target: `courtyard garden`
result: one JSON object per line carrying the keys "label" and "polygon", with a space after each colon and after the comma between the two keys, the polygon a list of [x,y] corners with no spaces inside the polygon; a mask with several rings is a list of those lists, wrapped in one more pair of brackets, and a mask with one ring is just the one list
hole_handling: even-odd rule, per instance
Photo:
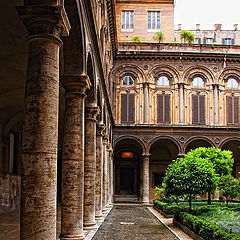
{"label": "courtyard garden", "polygon": [[[162,188],[156,188],[156,195],[158,199],[154,200],[154,207],[166,216],[173,217],[175,224],[182,225],[203,239],[209,240],[213,239],[224,240],[240,240],[240,201],[238,200],[240,195],[240,180],[233,177],[231,174],[234,161],[230,151],[224,151],[214,148],[198,148],[187,153],[184,158],[175,159],[167,170],[163,181]],[[211,199],[211,195],[217,190],[220,191],[220,200],[215,199]],[[201,195],[207,195],[209,199],[201,199]]]}

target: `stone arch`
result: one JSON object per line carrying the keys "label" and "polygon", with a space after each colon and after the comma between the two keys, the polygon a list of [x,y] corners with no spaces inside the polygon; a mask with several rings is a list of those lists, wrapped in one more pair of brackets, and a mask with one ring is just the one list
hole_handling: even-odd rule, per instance
{"label": "stone arch", "polygon": [[149,76],[153,79],[157,80],[161,75],[165,75],[169,78],[172,83],[173,84],[178,82],[180,78],[178,71],[173,67],[170,65],[156,65],[156,66],[152,68],[149,72]]}
{"label": "stone arch", "polygon": [[149,143],[146,150],[147,152],[148,153],[149,153],[151,148],[153,144],[160,140],[167,140],[171,142],[176,145],[177,148],[179,153],[181,153],[181,147],[179,142],[174,138],[170,136],[159,136],[157,137],[156,137],[151,141]]}
{"label": "stone arch", "polygon": [[121,65],[119,66],[114,70],[115,82],[118,81],[121,86],[121,82],[124,77],[124,76],[129,75],[133,77],[133,78],[137,83],[145,81],[145,77],[144,73],[141,68],[135,65],[131,64],[126,64],[128,65]]}
{"label": "stone arch", "polygon": [[220,75],[218,79],[218,83],[222,85],[225,85],[226,80],[230,77],[233,77],[238,79],[239,85],[240,83],[240,68],[234,67],[226,67]]}
{"label": "stone arch", "polygon": [[210,69],[203,66],[194,66],[189,68],[185,71],[183,76],[183,80],[186,84],[190,84],[190,81],[196,76],[201,76],[203,78],[207,85],[213,84],[214,82],[214,75]]}
{"label": "stone arch", "polygon": [[183,148],[183,153],[186,154],[190,149],[194,149],[198,147],[215,147],[215,144],[214,143],[210,138],[202,136],[203,137],[196,136],[198,137],[193,137],[189,139],[186,142]]}
{"label": "stone arch", "polygon": [[220,148],[223,150],[228,150],[232,151],[234,160],[234,162],[232,174],[235,177],[240,178],[240,144],[240,138],[238,137],[230,137],[226,139],[220,144]]}

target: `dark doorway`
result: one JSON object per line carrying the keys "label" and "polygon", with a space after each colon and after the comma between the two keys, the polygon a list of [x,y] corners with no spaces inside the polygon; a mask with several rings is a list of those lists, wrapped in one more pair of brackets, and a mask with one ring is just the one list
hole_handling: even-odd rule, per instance
{"label": "dark doorway", "polygon": [[134,192],[134,169],[132,168],[127,168],[123,167],[125,168],[120,168],[120,194],[127,195],[132,195]]}

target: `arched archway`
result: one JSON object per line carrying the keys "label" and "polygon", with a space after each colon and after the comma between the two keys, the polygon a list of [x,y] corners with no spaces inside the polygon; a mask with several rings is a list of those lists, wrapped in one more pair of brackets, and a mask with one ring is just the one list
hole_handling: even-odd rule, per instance
{"label": "arched archway", "polygon": [[150,170],[149,181],[149,197],[150,201],[154,199],[155,189],[155,187],[161,187],[163,178],[168,167],[168,166],[172,161],[173,160],[177,158],[179,153],[179,149],[177,145],[172,141],[168,139],[158,139],[152,143],[149,153],[150,153],[149,172]]}
{"label": "arched archway", "polygon": [[240,173],[239,175],[240,169],[240,139],[238,140],[230,140],[223,143],[221,149],[224,150],[228,150],[232,151],[234,160],[233,171],[232,170],[232,175],[237,178],[240,178]]}
{"label": "arched archway", "polygon": [[135,140],[130,138],[124,138],[117,142],[114,148],[114,201],[117,202],[121,201],[130,202],[139,202],[141,193],[141,174],[141,170],[143,149],[141,145]]}
{"label": "arched archway", "polygon": [[185,154],[189,152],[190,150],[195,149],[199,147],[213,147],[214,145],[210,140],[201,138],[198,138],[193,140],[188,142],[185,147]]}

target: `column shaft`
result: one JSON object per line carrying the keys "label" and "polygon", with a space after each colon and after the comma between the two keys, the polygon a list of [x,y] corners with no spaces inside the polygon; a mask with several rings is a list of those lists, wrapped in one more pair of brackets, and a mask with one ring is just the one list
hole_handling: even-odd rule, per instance
{"label": "column shaft", "polygon": [[214,84],[216,85],[213,85],[214,89],[214,124],[217,125],[219,124],[218,108],[219,103],[218,102],[218,85]]}
{"label": "column shaft", "polygon": [[104,134],[103,143],[103,181],[102,198],[102,210],[105,211],[106,211],[107,201],[107,141],[108,137],[105,135]]}
{"label": "column shaft", "polygon": [[84,226],[86,227],[90,226],[95,225],[95,186],[96,164],[96,118],[99,112],[99,108],[96,106],[88,106],[86,109],[86,119],[85,124],[86,122],[85,131],[85,148],[84,171],[84,216]]}
{"label": "column shaft", "polygon": [[[48,11],[55,7],[46,6],[44,11],[38,7],[22,6],[17,8],[18,12],[30,34],[28,38],[29,47],[28,54],[27,76],[25,88],[24,117],[22,153],[21,199],[20,236],[21,240],[36,239],[41,239],[56,240],[56,213],[57,155],[58,125],[58,109],[59,87],[59,51],[61,44],[60,36],[61,32],[60,20],[61,16],[57,8],[52,13],[51,18],[48,18]],[[49,32],[49,25],[51,29],[55,34]],[[59,29],[56,25],[59,24]]]}
{"label": "column shaft", "polygon": [[143,84],[144,88],[144,123],[148,123],[149,121],[149,103],[148,88],[148,83],[145,83]]}
{"label": "column shaft", "polygon": [[179,123],[182,124],[184,123],[184,87],[183,83],[180,83],[179,86]]}
{"label": "column shaft", "polygon": [[63,85],[65,89],[65,111],[64,132],[63,151],[62,174],[62,184],[61,227],[61,239],[83,239],[83,211],[84,175],[84,126],[85,104],[85,91],[90,85],[90,80],[86,77],[65,77],[63,79]]}
{"label": "column shaft", "polygon": [[103,135],[102,133],[105,127],[105,125],[103,124],[97,124],[97,128],[96,147],[96,178],[95,197],[95,217],[97,218],[101,218],[102,216],[102,199],[103,179],[103,139]]}
{"label": "column shaft", "polygon": [[145,203],[149,203],[149,155],[143,155],[143,191],[142,202]]}

